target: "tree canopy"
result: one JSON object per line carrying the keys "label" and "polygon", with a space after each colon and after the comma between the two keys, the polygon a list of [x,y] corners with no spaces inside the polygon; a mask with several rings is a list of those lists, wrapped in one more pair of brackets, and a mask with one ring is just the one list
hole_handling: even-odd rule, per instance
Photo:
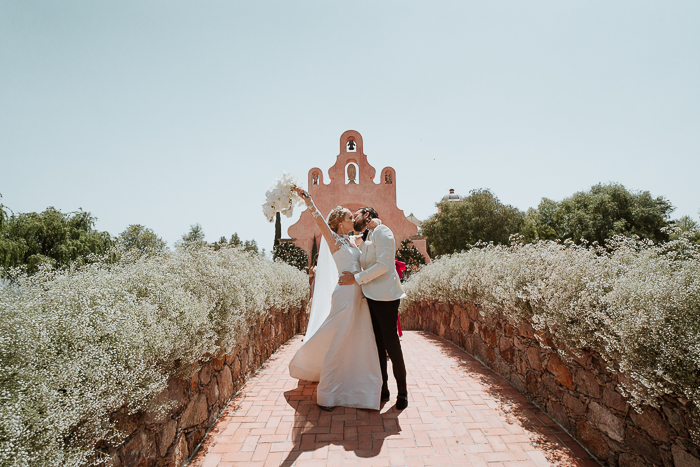
{"label": "tree canopy", "polygon": [[89,213],[81,210],[71,213],[62,213],[53,207],[49,207],[43,213],[13,213],[9,215],[4,211],[4,206],[0,206],[0,268],[4,271],[11,267],[26,266],[28,273],[34,273],[42,263],[48,263],[55,267],[65,267],[76,261],[84,261],[85,257],[91,254],[104,254],[115,243],[108,232],[99,232],[94,229],[96,218]]}
{"label": "tree canopy", "polygon": [[576,243],[586,242],[604,244],[606,240],[618,234],[630,236],[634,235],[659,242],[668,240],[668,234],[661,230],[669,224],[669,216],[674,209],[670,202],[660,196],[655,198],[647,191],[630,191],[620,184],[596,184],[587,192],[578,192],[558,203],[544,197],[537,210],[528,212],[526,237],[548,239],[572,240]]}
{"label": "tree canopy", "polygon": [[167,247],[167,243],[161,238],[156,235],[153,230],[147,228],[139,224],[133,224],[128,226],[126,230],[120,233],[117,237],[117,243],[123,246],[127,249],[137,249],[143,254],[153,254],[164,251]]}
{"label": "tree canopy", "polygon": [[479,241],[490,242],[497,244],[506,244],[511,234],[518,233],[524,222],[524,214],[513,206],[504,204],[488,189],[477,189],[471,191],[469,195],[460,201],[443,201],[438,204],[439,212],[424,222],[422,226],[422,233],[427,236],[431,251],[435,255],[449,254],[466,249],[470,245]]}

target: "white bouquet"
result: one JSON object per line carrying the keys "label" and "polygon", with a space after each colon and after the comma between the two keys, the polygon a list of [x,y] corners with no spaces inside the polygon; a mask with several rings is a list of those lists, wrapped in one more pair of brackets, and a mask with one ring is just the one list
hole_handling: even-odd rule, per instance
{"label": "white bouquet", "polygon": [[295,190],[297,183],[294,177],[285,172],[280,180],[279,178],[274,185],[267,190],[266,195],[266,201],[263,205],[263,212],[270,222],[273,222],[277,211],[288,217],[293,216],[293,209],[294,205],[304,204],[303,200],[298,196]]}

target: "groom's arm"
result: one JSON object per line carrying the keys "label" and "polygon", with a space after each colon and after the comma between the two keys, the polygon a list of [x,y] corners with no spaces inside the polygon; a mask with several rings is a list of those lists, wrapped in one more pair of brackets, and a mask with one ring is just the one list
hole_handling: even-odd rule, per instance
{"label": "groom's arm", "polygon": [[364,284],[392,270],[395,266],[395,243],[393,234],[391,230],[383,225],[374,230],[373,240],[376,254],[376,262],[367,269],[355,274],[355,280],[360,284]]}

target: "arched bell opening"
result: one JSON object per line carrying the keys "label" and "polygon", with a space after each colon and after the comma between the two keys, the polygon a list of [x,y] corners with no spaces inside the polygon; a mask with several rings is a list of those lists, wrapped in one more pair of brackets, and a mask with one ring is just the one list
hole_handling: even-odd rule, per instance
{"label": "arched bell opening", "polygon": [[354,137],[349,137],[346,143],[346,151],[349,152],[356,152],[357,149],[355,148],[357,147]]}

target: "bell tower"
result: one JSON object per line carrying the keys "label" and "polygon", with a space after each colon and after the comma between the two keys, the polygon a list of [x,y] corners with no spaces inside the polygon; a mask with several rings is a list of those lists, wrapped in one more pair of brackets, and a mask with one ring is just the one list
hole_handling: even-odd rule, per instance
{"label": "bell tower", "polygon": [[[368,163],[363,147],[363,139],[358,131],[348,130],[341,134],[338,154],[334,165],[328,169],[328,184],[325,183],[323,171],[318,166],[309,170],[307,188],[320,212],[325,216],[336,206],[343,206],[354,212],[361,207],[368,206],[374,207],[383,223],[393,231],[397,249],[403,240],[410,238],[415,246],[430,263],[426,248],[425,237],[417,236],[417,226],[406,217],[403,211],[397,207],[396,192],[397,176],[393,167],[384,167],[378,177],[375,168]],[[300,247],[306,251],[311,262],[311,253],[314,236],[319,246],[321,234],[309,212],[305,210],[298,221],[288,228],[288,233],[295,245]]]}

